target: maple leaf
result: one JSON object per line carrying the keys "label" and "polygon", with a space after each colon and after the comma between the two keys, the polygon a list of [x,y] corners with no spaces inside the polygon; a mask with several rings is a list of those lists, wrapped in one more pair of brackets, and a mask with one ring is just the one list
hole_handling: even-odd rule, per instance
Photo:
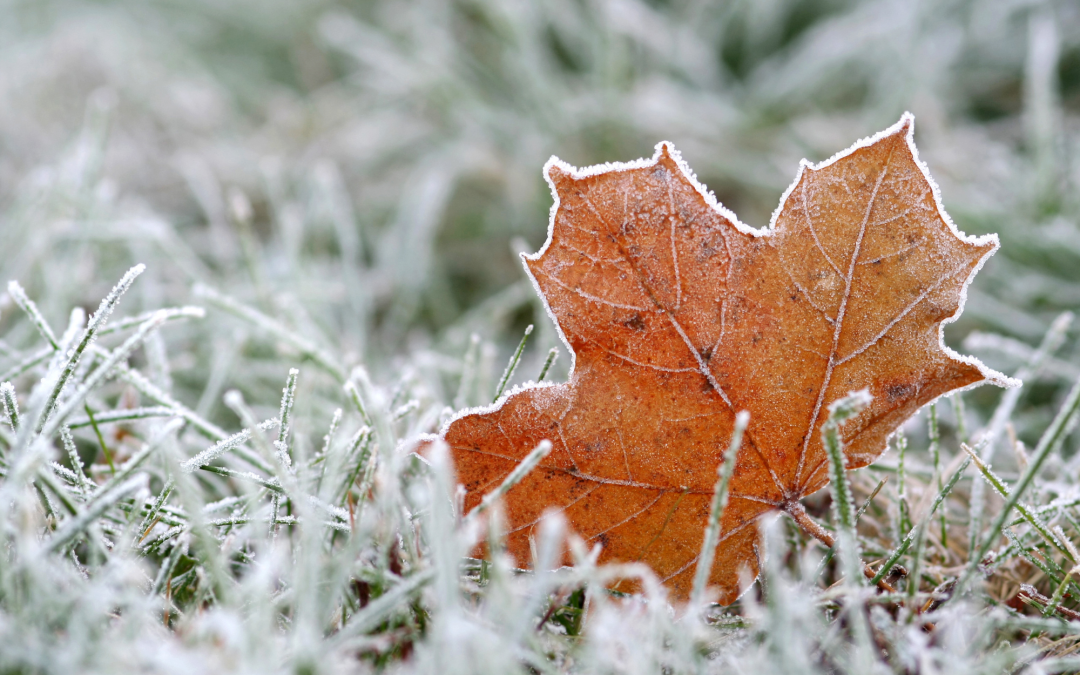
{"label": "maple leaf", "polygon": [[726,605],[738,597],[740,573],[758,573],[758,518],[776,509],[803,513],[798,501],[828,484],[827,461],[820,434],[830,403],[855,390],[867,389],[873,397],[868,407],[841,427],[848,469],[864,466],[883,453],[888,435],[922,406],[948,392],[987,382],[1010,386],[1010,379],[943,345],[941,326],[961,313],[966,285],[998,245],[996,236],[966,237],[950,222],[912,141],[913,117],[906,113],[895,126],[816,166],[803,161],[798,177],[784,195],[768,229],[759,232],[742,224],[698,182],[670,143],[660,143],[652,159],[578,170],[552,157],[544,169],[555,199],[547,244],[524,263],[575,360],[567,384],[526,384],[487,408],[466,411],[443,430],[471,509],[545,438],[555,446],[545,460],[505,496],[509,552],[522,565],[530,560],[528,536],[547,509],[561,510],[580,537],[603,546],[600,561],[645,561],[679,598],[689,595],[717,473],[739,410],[750,411],[750,420],[736,464],[710,579]]}

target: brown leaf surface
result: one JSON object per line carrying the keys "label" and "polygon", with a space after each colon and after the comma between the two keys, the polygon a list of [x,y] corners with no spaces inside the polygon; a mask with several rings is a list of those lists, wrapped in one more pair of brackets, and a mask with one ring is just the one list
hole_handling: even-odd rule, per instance
{"label": "brown leaf surface", "polygon": [[968,238],[952,227],[915,152],[910,114],[897,125],[820,165],[804,164],[767,231],[753,231],[716,203],[666,142],[651,160],[577,170],[553,158],[545,170],[556,200],[547,244],[524,263],[576,359],[568,384],[524,386],[491,408],[467,411],[444,430],[470,510],[544,438],[555,444],[550,456],[506,496],[510,552],[522,566],[530,561],[528,537],[546,509],[562,509],[573,529],[590,543],[602,543],[601,561],[644,561],[680,598],[689,594],[717,472],[738,411],[750,410],[751,420],[734,475],[711,578],[725,605],[738,598],[740,568],[758,573],[758,517],[821,489],[829,479],[820,433],[829,403],[854,390],[868,388],[874,402],[842,429],[850,469],[864,466],[882,454],[887,436],[919,408],[945,393],[987,381],[1005,385],[1008,379],[943,346],[940,324],[960,313],[966,283],[997,246],[996,237]]}

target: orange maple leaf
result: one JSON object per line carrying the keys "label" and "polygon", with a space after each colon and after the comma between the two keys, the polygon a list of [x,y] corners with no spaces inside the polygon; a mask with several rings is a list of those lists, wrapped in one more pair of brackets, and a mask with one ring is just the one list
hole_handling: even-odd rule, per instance
{"label": "orange maple leaf", "polygon": [[966,237],[949,220],[912,141],[913,118],[906,113],[896,125],[816,166],[805,161],[766,231],[744,226],[698,182],[670,143],[660,143],[652,159],[576,169],[554,158],[544,168],[555,199],[547,244],[524,264],[575,359],[567,384],[527,384],[490,407],[466,411],[443,430],[471,509],[545,438],[555,445],[547,458],[505,497],[509,552],[522,565],[530,561],[528,535],[547,509],[560,509],[579,536],[602,545],[601,561],[644,561],[679,598],[689,595],[719,464],[731,437],[736,411],[750,411],[750,422],[735,469],[710,578],[725,605],[738,597],[740,569],[757,575],[758,518],[775,509],[806,515],[798,501],[828,484],[827,460],[820,436],[829,403],[854,390],[869,389],[873,402],[841,428],[848,468],[863,467],[883,453],[888,435],[922,406],[948,392],[983,383],[1011,384],[1010,379],[943,345],[941,325],[960,315],[967,283],[998,245],[996,236]]}

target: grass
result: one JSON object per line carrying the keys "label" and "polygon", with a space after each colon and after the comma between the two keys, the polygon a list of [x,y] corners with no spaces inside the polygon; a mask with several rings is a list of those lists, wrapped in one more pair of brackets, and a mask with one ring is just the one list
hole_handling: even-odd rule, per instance
{"label": "grass", "polygon": [[[818,1],[732,2],[382,2],[53,2],[0,5],[0,278],[11,281],[0,307],[0,672],[542,672],[1080,672],[1079,467],[1075,421],[1078,341],[1068,313],[1079,304],[1080,13],[1069,3]],[[781,517],[766,527],[769,551],[759,582],[732,607],[674,613],[648,568],[604,566],[554,518],[536,538],[536,574],[517,571],[498,553],[483,563],[465,556],[481,540],[497,553],[503,516],[495,499],[481,518],[456,512],[452,468],[437,452],[428,464],[404,451],[461,407],[484,404],[523,379],[563,380],[570,362],[515,258],[542,243],[550,200],[539,170],[552,153],[578,165],[647,156],[658,139],[670,139],[723,202],[753,226],[764,225],[802,157],[817,161],[896,121],[907,108],[917,117],[916,139],[955,221],[968,233],[999,232],[1003,245],[974,282],[963,319],[946,330],[949,343],[1026,382],[1019,390],[982,389],[941,401],[911,420],[878,463],[851,473],[837,509],[826,490],[803,501],[807,512],[841,535],[832,551]],[[608,594],[605,581],[619,575],[640,577],[641,595]],[[875,571],[874,585],[855,578],[860,560]],[[565,546],[577,564],[553,570]]]}

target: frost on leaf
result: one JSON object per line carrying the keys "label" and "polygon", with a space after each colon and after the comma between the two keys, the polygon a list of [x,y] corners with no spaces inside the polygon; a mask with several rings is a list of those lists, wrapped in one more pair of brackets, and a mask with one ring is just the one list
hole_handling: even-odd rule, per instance
{"label": "frost on leaf", "polygon": [[997,246],[997,237],[967,238],[948,219],[912,141],[912,117],[906,114],[897,125],[817,166],[805,163],[766,230],[757,232],[740,223],[699,184],[671,145],[662,142],[651,160],[577,170],[553,158],[545,168],[555,199],[548,241],[539,253],[525,258],[525,266],[576,360],[567,384],[526,385],[490,408],[467,411],[444,429],[471,510],[544,438],[555,444],[549,456],[505,497],[509,552],[523,566],[530,560],[529,537],[545,510],[560,509],[579,536],[602,545],[601,561],[646,562],[679,598],[689,594],[717,472],[739,410],[752,415],[732,482],[710,580],[725,605],[738,597],[740,574],[757,574],[759,549],[756,519],[825,487],[829,475],[820,433],[830,403],[852,391],[868,388],[873,402],[841,428],[849,469],[864,466],[882,454],[887,436],[919,408],[945,393],[989,381],[1004,385],[1008,378],[946,348],[940,326],[961,312],[966,284]]}

